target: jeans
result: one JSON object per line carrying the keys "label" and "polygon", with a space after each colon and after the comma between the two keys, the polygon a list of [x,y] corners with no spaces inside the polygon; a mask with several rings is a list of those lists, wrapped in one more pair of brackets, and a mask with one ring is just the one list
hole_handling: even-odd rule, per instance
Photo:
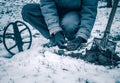
{"label": "jeans", "polygon": [[[50,36],[49,31],[44,19],[44,18],[41,12],[40,5],[38,4],[28,4],[24,6],[22,10],[22,14],[23,20],[29,23],[30,24],[40,32],[45,38],[49,39],[51,38],[51,34]],[[58,8],[58,11],[60,23],[61,27],[63,30],[65,37],[69,40],[70,40],[74,39],[79,28],[80,21],[80,17],[79,12],[75,11],[76,10],[72,11],[66,9],[62,9]]]}

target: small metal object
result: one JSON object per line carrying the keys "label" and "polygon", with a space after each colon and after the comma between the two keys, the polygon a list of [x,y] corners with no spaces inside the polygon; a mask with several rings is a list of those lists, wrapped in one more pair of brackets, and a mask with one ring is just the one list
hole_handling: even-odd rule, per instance
{"label": "small metal object", "polygon": [[64,50],[58,50],[58,54],[60,55],[64,55]]}

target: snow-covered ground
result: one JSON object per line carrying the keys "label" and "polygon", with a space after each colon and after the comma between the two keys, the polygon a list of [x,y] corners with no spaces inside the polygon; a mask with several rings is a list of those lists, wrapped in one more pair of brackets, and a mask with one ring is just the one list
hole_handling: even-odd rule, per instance
{"label": "snow-covered ground", "polygon": [[[32,45],[30,49],[23,52],[19,53],[15,55],[10,59],[3,58],[2,56],[4,56],[9,55],[8,51],[7,53],[3,45],[3,43],[0,43],[0,83],[120,83],[120,68],[116,68],[110,69],[108,67],[100,66],[88,63],[80,59],[76,59],[66,56],[60,56],[56,54],[53,53],[53,51],[59,49],[56,47],[50,48],[50,49],[42,47],[42,44],[49,42],[39,34],[38,37],[33,37],[33,41]],[[12,22],[10,21],[22,20],[20,12],[23,5],[24,5],[29,2],[38,2],[38,0],[30,0],[26,1],[22,0],[1,0],[0,3],[1,8],[0,11],[0,30],[1,30],[7,25],[7,23]],[[91,42],[94,37],[102,37],[103,33],[105,29],[109,14],[111,9],[105,8],[98,8],[98,14],[95,25],[92,32],[91,36],[88,42]],[[120,33],[120,8],[118,8],[112,27],[111,34],[113,36],[119,35]],[[120,41],[117,41],[117,46],[116,51],[119,52],[120,52]],[[37,31],[30,26],[31,32],[32,30],[33,35],[39,32],[37,32]],[[105,3],[99,3],[99,5],[103,5]],[[1,31],[0,33],[0,34],[4,33]]]}

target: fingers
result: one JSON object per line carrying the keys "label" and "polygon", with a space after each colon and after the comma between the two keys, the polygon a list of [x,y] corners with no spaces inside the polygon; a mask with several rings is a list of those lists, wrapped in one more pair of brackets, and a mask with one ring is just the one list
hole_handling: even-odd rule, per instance
{"label": "fingers", "polygon": [[66,46],[62,45],[58,45],[59,48],[62,49],[66,49]]}
{"label": "fingers", "polygon": [[68,44],[66,49],[69,51],[73,51],[77,49],[77,46],[76,48],[75,44],[70,43]]}
{"label": "fingers", "polygon": [[58,41],[58,47],[61,49],[66,49],[66,46],[64,45],[64,41],[60,41],[59,43]]}
{"label": "fingers", "polygon": [[78,47],[82,44],[78,43],[69,42],[67,45],[66,49],[69,51],[73,51],[78,49]]}

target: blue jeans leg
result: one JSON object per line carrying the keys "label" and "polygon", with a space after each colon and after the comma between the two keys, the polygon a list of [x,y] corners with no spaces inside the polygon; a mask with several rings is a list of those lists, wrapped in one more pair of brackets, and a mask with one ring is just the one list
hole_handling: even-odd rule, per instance
{"label": "blue jeans leg", "polygon": [[66,36],[68,40],[70,40],[74,39],[79,28],[80,21],[80,17],[78,12],[72,11],[70,12],[69,12],[63,16],[62,20],[61,21],[61,25],[64,31],[65,35]]}
{"label": "blue jeans leg", "polygon": [[45,38],[49,39],[50,37],[49,31],[46,24],[42,14],[41,12],[40,5],[38,4],[29,4],[25,5],[22,9],[22,13],[21,11],[23,19],[23,20],[29,23],[30,24],[40,32]]}

